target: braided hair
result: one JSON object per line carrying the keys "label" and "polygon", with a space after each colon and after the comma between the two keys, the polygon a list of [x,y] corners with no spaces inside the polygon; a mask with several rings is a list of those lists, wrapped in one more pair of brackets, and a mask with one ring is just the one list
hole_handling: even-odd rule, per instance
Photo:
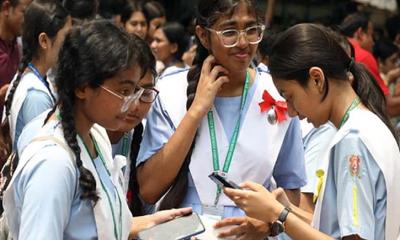
{"label": "braided hair", "polygon": [[[203,27],[210,27],[217,22],[218,19],[222,16],[231,16],[234,12],[235,8],[241,3],[245,3],[248,7],[249,11],[253,12],[256,17],[258,14],[253,6],[253,2],[249,0],[200,0],[198,4],[198,9],[196,21],[196,25]],[[188,174],[191,157],[195,144],[195,139],[190,148],[182,166],[174,180],[171,188],[160,203],[160,210],[178,207],[183,201],[188,189]],[[187,77],[188,82],[187,93],[187,100],[186,109],[190,108],[194,100],[203,62],[210,55],[209,51],[201,43],[197,35],[195,40],[197,44],[196,54],[193,62],[193,66],[190,70]]]}
{"label": "braided hair", "polygon": [[23,50],[23,54],[17,73],[15,80],[11,84],[10,89],[5,102],[5,107],[6,119],[2,124],[2,136],[0,140],[0,146],[5,149],[7,149],[7,153],[10,153],[12,147],[8,117],[10,113],[15,92],[22,78],[24,72],[28,65],[34,58],[38,58],[40,53],[40,44],[39,46],[38,38],[41,33],[45,33],[50,39],[54,39],[59,31],[62,29],[67,21],[68,13],[58,1],[46,0],[35,0],[28,7],[25,14],[25,22],[23,28],[22,40]]}
{"label": "braided hair", "polygon": [[68,145],[74,153],[77,166],[80,174],[79,181],[79,185],[82,191],[81,198],[90,200],[96,203],[99,198],[96,191],[96,183],[92,173],[83,166],[80,154],[81,150],[77,141],[77,133],[74,116],[76,104],[75,90],[83,86],[88,86],[92,88],[97,88],[107,79],[137,64],[139,56],[136,41],[133,41],[133,37],[129,35],[108,21],[104,20],[95,20],[73,28],[67,35],[60,51],[57,72],[55,80],[58,91],[59,99],[58,105],[61,117],[61,121],[64,137]]}

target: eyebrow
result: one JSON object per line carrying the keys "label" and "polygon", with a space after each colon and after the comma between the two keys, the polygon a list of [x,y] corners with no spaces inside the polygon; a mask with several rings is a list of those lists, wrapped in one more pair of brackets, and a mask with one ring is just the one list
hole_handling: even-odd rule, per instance
{"label": "eyebrow", "polygon": [[127,84],[135,86],[137,84],[131,80],[122,80],[118,82],[120,85]]}
{"label": "eyebrow", "polygon": [[155,85],[152,83],[147,83],[145,84],[140,86],[140,87],[145,88],[153,88]]}
{"label": "eyebrow", "polygon": [[[219,27],[224,28],[224,27],[233,26],[237,25],[237,21],[233,20],[229,19],[231,20],[227,20],[222,23]],[[250,20],[245,23],[246,28],[247,27],[248,27],[257,23],[257,21],[255,20]]]}

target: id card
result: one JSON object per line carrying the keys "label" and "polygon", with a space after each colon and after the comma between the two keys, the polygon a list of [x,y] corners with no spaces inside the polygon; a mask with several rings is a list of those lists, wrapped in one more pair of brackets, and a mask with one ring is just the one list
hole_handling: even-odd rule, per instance
{"label": "id card", "polygon": [[214,219],[218,221],[221,220],[224,215],[224,206],[222,205],[215,205],[217,206],[211,205],[202,205],[202,215],[206,216],[209,218]]}

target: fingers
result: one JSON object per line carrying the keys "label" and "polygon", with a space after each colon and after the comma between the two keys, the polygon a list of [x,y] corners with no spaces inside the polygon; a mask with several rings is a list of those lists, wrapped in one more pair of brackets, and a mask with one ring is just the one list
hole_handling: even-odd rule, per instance
{"label": "fingers", "polygon": [[282,194],[285,194],[284,190],[280,187],[272,191],[273,196],[276,198],[280,196],[282,196]]}
{"label": "fingers", "polygon": [[215,63],[215,57],[212,55],[210,55],[204,60],[203,65],[201,70],[201,74],[208,74],[211,70],[213,63]]}
{"label": "fingers", "polygon": [[243,217],[228,217],[230,218],[226,218],[216,223],[214,227],[217,228],[226,227],[224,226],[238,225],[242,224],[245,220],[247,218]]}
{"label": "fingers", "polygon": [[219,238],[224,238],[232,236],[239,236],[247,232],[246,231],[247,226],[244,224],[241,225],[237,226],[231,228],[227,230],[221,231],[218,235]]}
{"label": "fingers", "polygon": [[246,190],[241,189],[225,188],[223,190],[225,194],[226,195],[232,200],[234,201],[238,199],[247,197],[248,194]]}
{"label": "fingers", "polygon": [[248,181],[245,182],[240,185],[241,188],[248,189],[254,191],[259,192],[265,189],[263,186],[254,182]]}
{"label": "fingers", "polygon": [[228,74],[228,70],[227,70],[223,67],[221,65],[217,65],[215,66],[211,69],[210,76],[213,79],[218,79],[220,77]]}
{"label": "fingers", "polygon": [[192,212],[192,208],[182,208],[178,209],[172,209],[167,211],[170,211],[170,215],[174,218],[181,216],[190,214]]}

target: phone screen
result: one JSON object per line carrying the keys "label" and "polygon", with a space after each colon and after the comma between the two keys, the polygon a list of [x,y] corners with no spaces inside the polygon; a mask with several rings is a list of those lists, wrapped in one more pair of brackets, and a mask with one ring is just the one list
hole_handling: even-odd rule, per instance
{"label": "phone screen", "polygon": [[190,237],[201,233],[205,231],[204,226],[199,217],[196,213],[192,213],[191,215],[179,217],[167,222],[156,225],[148,229],[146,229],[138,233],[139,239],[146,240],[164,240],[168,239],[175,240],[186,239]]}

